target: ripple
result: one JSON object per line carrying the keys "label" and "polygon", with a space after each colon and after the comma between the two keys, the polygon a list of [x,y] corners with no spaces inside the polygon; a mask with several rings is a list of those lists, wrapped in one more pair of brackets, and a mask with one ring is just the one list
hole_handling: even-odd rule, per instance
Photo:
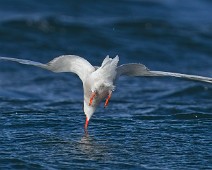
{"label": "ripple", "polygon": [[180,113],[182,114],[177,114],[173,115],[174,118],[182,120],[186,120],[201,119],[212,119],[212,114],[202,113]]}
{"label": "ripple", "polygon": [[10,169],[45,169],[45,167],[41,165],[34,163],[22,160],[15,158],[6,158],[4,159],[0,159],[1,163],[1,168]]}
{"label": "ripple", "polygon": [[195,85],[189,86],[191,85],[188,86],[183,88],[177,89],[175,89],[170,92],[163,97],[169,98],[176,97],[181,97],[186,95],[184,94],[188,95],[187,94],[191,97],[192,96],[194,97],[199,95],[200,96],[204,97],[206,99],[210,99],[210,97],[212,94],[212,89],[211,89],[209,85],[209,87],[197,85]]}

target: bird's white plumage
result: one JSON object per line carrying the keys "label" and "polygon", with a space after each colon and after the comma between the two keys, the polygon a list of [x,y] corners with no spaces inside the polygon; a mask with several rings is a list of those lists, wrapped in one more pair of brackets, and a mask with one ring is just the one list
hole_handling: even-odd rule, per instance
{"label": "bird's white plumage", "polygon": [[0,60],[5,60],[17,62],[22,64],[31,65],[45,69],[55,72],[71,72],[76,73],[83,82],[87,75],[95,71],[95,69],[88,61],[81,57],[73,55],[63,55],[58,57],[53,59],[53,60],[46,64],[43,64],[41,63],[28,60],[14,58],[4,57],[0,57]]}
{"label": "bird's white plumage", "polygon": [[118,76],[124,75],[131,76],[169,76],[173,77],[184,78],[192,80],[200,81],[210,83],[212,83],[212,78],[208,77],[207,77],[192,75],[177,73],[168,72],[160,71],[152,71],[147,68],[147,67],[142,64],[139,64],[134,63],[130,64],[125,64],[118,67],[117,68]]}
{"label": "bird's white plumage", "polygon": [[152,71],[142,64],[133,63],[131,64],[125,64],[117,67],[119,61],[119,57],[117,56],[113,59],[108,56],[104,59],[100,67],[92,66],[88,61],[81,57],[73,55],[64,55],[56,58],[46,64],[41,63],[28,60],[19,59],[15,58],[4,57],[0,57],[0,60],[5,60],[17,62],[22,64],[31,65],[45,69],[55,72],[71,72],[76,73],[83,82],[84,98],[84,111],[86,115],[86,128],[90,118],[95,111],[97,107],[102,100],[107,97],[105,107],[108,102],[115,87],[115,82],[119,76],[125,75],[130,76],[169,76],[189,79],[203,82],[212,83],[212,78],[200,76],[169,72],[157,71]]}
{"label": "bird's white plumage", "polygon": [[[119,57],[117,56],[113,59],[109,58],[109,56],[107,56],[104,60],[102,64],[98,69],[91,73],[83,83],[84,95],[84,110],[86,115],[89,120],[90,118],[96,109],[96,108],[103,99],[106,98],[109,93],[115,89],[114,82],[116,78],[116,70],[119,59]],[[96,94],[95,101],[94,99],[92,103],[89,107],[90,100],[90,97],[92,92],[95,92]]]}
{"label": "bird's white plumage", "polygon": [[50,70],[54,72],[71,72],[75,73],[79,76],[82,81],[85,81],[86,77],[91,74],[91,73],[95,71],[95,69],[88,61],[81,57],[73,55],[62,55],[64,56],[60,56],[54,59],[48,63],[46,65],[46,69]]}

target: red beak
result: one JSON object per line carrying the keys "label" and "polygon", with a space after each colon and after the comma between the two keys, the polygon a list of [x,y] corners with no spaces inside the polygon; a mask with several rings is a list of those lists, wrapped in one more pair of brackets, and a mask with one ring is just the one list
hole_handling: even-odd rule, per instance
{"label": "red beak", "polygon": [[87,131],[89,120],[86,116],[85,126],[84,124],[84,130]]}

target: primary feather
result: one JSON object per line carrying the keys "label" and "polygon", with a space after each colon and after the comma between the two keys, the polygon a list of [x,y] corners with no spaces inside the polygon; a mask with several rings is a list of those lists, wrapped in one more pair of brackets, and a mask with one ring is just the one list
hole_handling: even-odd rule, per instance
{"label": "primary feather", "polygon": [[72,72],[78,75],[82,81],[84,81],[87,75],[95,71],[95,69],[88,61],[81,57],[73,55],[63,55],[58,57],[53,59],[53,60],[46,64],[41,64],[43,63],[36,62],[29,60],[20,59],[14,58],[4,57],[0,57],[0,60],[4,60],[16,62],[23,64],[30,65],[38,67],[49,70],[55,72]]}
{"label": "primary feather", "polygon": [[192,75],[177,73],[168,72],[158,71],[153,71],[149,70],[146,66],[142,64],[137,64],[133,63],[131,64],[125,64],[118,67],[117,70],[118,73],[116,74],[119,76],[125,75],[130,76],[169,76],[173,77],[184,78],[192,80],[200,81],[210,83],[212,83],[212,78],[200,76]]}

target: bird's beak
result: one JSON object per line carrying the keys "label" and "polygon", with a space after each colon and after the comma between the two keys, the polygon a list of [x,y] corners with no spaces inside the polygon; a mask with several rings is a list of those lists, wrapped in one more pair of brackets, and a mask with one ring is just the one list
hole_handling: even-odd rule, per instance
{"label": "bird's beak", "polygon": [[84,130],[87,131],[89,120],[86,115],[86,122],[85,120]]}

